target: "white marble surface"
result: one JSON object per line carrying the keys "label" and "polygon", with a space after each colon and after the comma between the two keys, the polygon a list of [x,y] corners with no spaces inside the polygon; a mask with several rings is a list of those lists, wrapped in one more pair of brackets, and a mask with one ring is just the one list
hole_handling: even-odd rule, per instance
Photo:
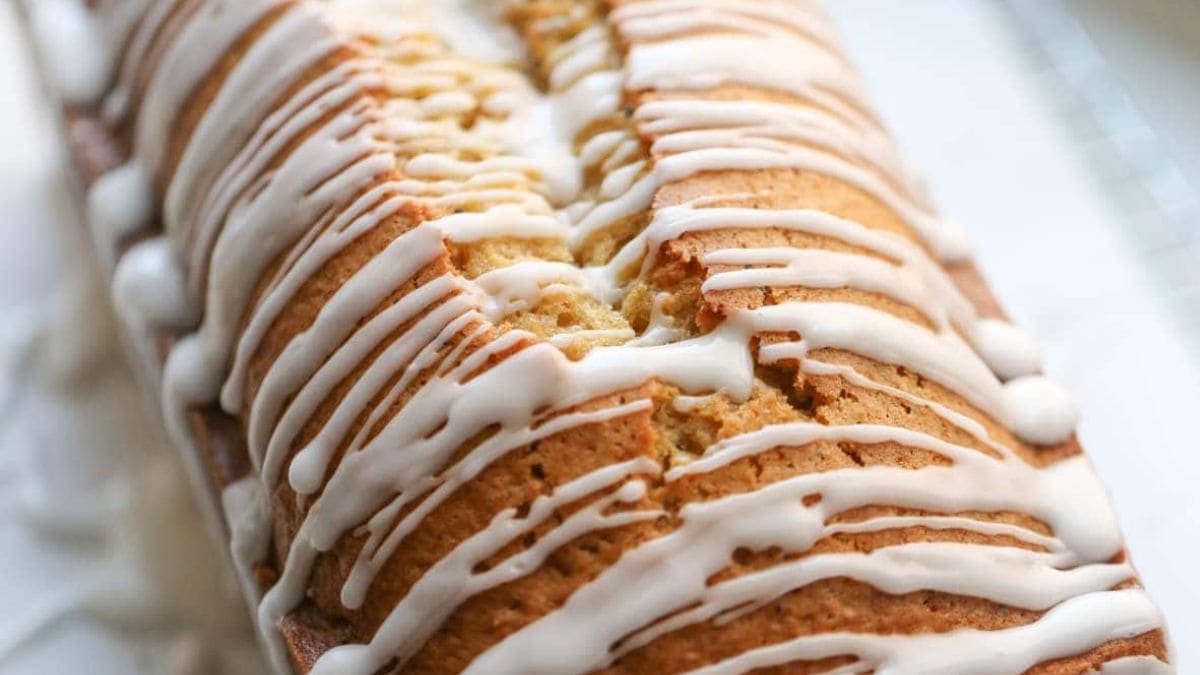
{"label": "white marble surface", "polygon": [[[1187,638],[1200,633],[1200,576],[1194,572],[1200,552],[1200,440],[1191,422],[1200,415],[1200,371],[1188,337],[1152,279],[1146,258],[1134,254],[1125,225],[1099,192],[1093,176],[1030,70],[997,5],[987,0],[836,0],[833,9],[885,115],[916,164],[925,168],[943,210],[969,226],[983,267],[1014,317],[1044,337],[1050,372],[1076,390],[1084,413],[1082,437],[1112,492],[1146,584],[1169,616],[1184,667],[1200,662],[1200,648]],[[18,317],[36,315],[62,295],[71,252],[80,246],[65,192],[53,186],[60,180],[51,120],[40,106],[13,26],[9,3],[0,3],[0,274],[0,333],[13,337],[0,342],[0,393],[29,390],[29,380],[13,380],[22,342]],[[112,630],[71,619],[17,660],[5,657],[0,643],[0,672],[58,672],[85,664],[91,672],[162,672],[164,660],[147,662],[143,646],[124,646]],[[8,608],[74,580],[95,550],[62,555],[36,551],[45,541],[21,533],[6,504],[0,531],[0,601]],[[73,396],[49,401],[52,421],[77,420],[108,410],[96,397],[132,397],[132,391],[110,381],[105,388],[80,388]],[[0,485],[12,486],[27,478],[10,459],[34,446],[9,434],[0,440]],[[73,434],[60,430],[48,440],[63,457],[88,446],[88,428]],[[103,485],[107,470],[90,475],[88,486]],[[100,360],[117,358],[114,352],[101,352]]]}

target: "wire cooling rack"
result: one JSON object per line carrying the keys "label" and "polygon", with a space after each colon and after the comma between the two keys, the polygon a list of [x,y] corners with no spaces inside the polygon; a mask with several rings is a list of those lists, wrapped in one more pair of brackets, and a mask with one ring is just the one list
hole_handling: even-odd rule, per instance
{"label": "wire cooling rack", "polygon": [[998,0],[1042,89],[1103,194],[1123,222],[1131,246],[1144,261],[1165,300],[1173,310],[1179,332],[1187,337],[1195,357],[1200,361],[1200,196],[1155,130],[1118,81],[1094,40],[1062,0]]}

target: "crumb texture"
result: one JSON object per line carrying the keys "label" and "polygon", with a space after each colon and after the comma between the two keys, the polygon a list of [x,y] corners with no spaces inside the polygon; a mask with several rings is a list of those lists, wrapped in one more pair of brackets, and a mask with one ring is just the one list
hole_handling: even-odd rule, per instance
{"label": "crumb texture", "polygon": [[100,0],[92,10],[120,47],[111,90],[90,112],[127,160],[118,190],[104,174],[92,189],[114,214],[135,200],[157,204],[161,226],[129,222],[117,230],[154,243],[154,268],[124,271],[136,293],[166,296],[179,315],[145,314],[168,348],[162,383],[169,424],[204,447],[209,481],[254,497],[229,513],[238,556],[261,595],[257,620],[278,661],[312,673],[779,673],[924,672],[1087,673],[1119,659],[1170,672],[1161,616],[1139,585],[1103,490],[1075,440],[1072,399],[1042,372],[1036,341],[1005,320],[971,263],[961,231],[937,215],[875,115],[821,8],[805,0],[377,0]]}

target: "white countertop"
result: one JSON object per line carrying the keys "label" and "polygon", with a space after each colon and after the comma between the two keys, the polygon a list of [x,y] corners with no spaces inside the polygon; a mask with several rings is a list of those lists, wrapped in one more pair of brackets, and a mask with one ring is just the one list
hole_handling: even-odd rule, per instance
{"label": "white countertop", "polygon": [[[1083,411],[1081,436],[1112,494],[1146,585],[1165,610],[1183,663],[1200,663],[1200,647],[1184,638],[1200,634],[1200,491],[1200,438],[1190,422],[1200,415],[1200,372],[1196,326],[1181,317],[1171,289],[1165,287],[1122,214],[1114,208],[1018,39],[1002,5],[986,0],[839,0],[830,4],[888,122],[916,164],[926,169],[938,203],[971,232],[982,267],[1014,318],[1044,337],[1049,372],[1076,391]],[[84,509],[113,485],[115,468],[158,461],[162,432],[133,403],[128,371],[112,346],[101,294],[82,292],[95,283],[79,262],[83,232],[64,189],[52,119],[42,106],[7,3],[0,2],[0,217],[0,485],[7,486],[0,525],[0,599],[8,609],[34,608],[124,549],[144,558],[157,523],[147,518],[146,531],[121,534],[146,544],[132,549],[37,535],[19,517],[36,482],[56,475],[45,466],[70,465],[77,480],[68,486]],[[188,629],[164,633],[152,649],[128,636],[125,624],[84,612],[72,614],[14,652],[4,642],[30,614],[12,610],[0,623],[0,673],[60,672],[85,665],[90,672],[165,672],[168,663],[206,669],[186,635],[228,635],[229,625],[215,616],[240,610],[226,601],[216,610],[198,609],[197,598],[157,588],[155,597]],[[73,352],[77,360],[48,356],[34,347],[89,328],[107,340]],[[73,299],[95,309],[65,321],[56,310]],[[171,462],[159,462],[164,481],[178,487]],[[82,367],[88,377],[78,382],[60,379]],[[220,588],[220,580],[193,581],[207,589]],[[191,507],[183,503],[177,515],[186,522]]]}

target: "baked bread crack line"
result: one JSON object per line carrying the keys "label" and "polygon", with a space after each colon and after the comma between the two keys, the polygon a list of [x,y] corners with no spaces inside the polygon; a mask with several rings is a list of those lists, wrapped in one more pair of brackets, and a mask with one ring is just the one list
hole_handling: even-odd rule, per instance
{"label": "baked bread crack line", "polygon": [[[812,581],[850,574],[888,592],[944,590],[1049,613],[1028,626],[989,632],[988,639],[1020,651],[1031,664],[1155,630],[1162,622],[1138,590],[1108,590],[1133,578],[1103,492],[1081,456],[1032,467],[1025,445],[1067,442],[1076,419],[1069,398],[1042,376],[1034,342],[1007,323],[981,317],[927,250],[953,261],[965,253],[958,231],[931,214],[865,103],[821,16],[804,3],[655,0],[624,3],[544,56],[549,94],[538,93],[519,72],[454,56],[419,28],[377,35],[359,21],[373,12],[350,3],[180,1],[149,8],[124,52],[125,67],[107,109],[114,118],[136,106],[135,164],[96,185],[97,212],[139,214],[153,183],[164,186],[165,241],[138,245],[141,274],[117,271],[129,295],[168,300],[128,303],[178,308],[170,326],[202,313],[201,327],[174,347],[165,370],[165,398],[181,431],[186,407],[216,401],[245,420],[251,459],[268,491],[284,480],[303,516],[277,583],[261,604],[260,624],[269,633],[304,599],[314,564],[349,534],[366,537],[339,594],[345,607],[358,607],[392,552],[444,501],[511,451],[557,433],[646,413],[657,405],[643,393],[594,410],[583,405],[659,380],[688,395],[746,401],[768,386],[758,375],[765,364],[843,378],[930,411],[987,453],[898,426],[807,421],[772,424],[666,462],[606,465],[554,489],[541,504],[568,504],[601,493],[539,541],[557,541],[659,515],[647,491],[721,467],[724,459],[826,441],[913,446],[950,461],[917,469],[874,467],[799,475],[745,493],[684,505],[678,528],[632,549],[558,608],[506,637],[473,662],[477,671],[555,672],[601,668],[658,633],[752,608]],[[626,305],[655,284],[663,247],[701,233],[758,229],[832,238],[856,252],[732,246],[702,252],[704,297],[760,287],[851,288],[880,295],[919,313],[920,321],[845,300],[734,307],[706,332],[680,322],[657,296],[646,328],[634,331]],[[709,586],[737,549],[807,551],[840,512],[877,504],[933,511],[905,523],[936,529],[957,511],[1016,511],[1048,524],[1052,534],[1006,531],[1042,550],[916,540],[848,558],[821,553]],[[424,612],[418,586],[482,590],[536,568],[552,544],[537,544],[505,565],[477,574],[475,565],[532,526],[535,502],[520,519],[505,511],[429,569],[388,614],[368,644],[330,649],[314,666],[316,672],[369,672],[411,657],[425,643],[411,623]],[[815,209],[757,207],[771,197],[755,190],[664,201],[669,188],[715,172],[785,171],[826,175],[865,194],[896,215],[915,240]],[[262,369],[261,351],[296,296],[350,247],[398,217],[418,220],[353,272]],[[525,253],[472,276],[445,264],[448,253],[497,239],[556,243],[571,255],[554,261]],[[608,321],[547,335],[509,325],[562,293],[609,308]],[[902,367],[954,392],[971,411],[865,376],[855,366],[825,360],[832,350]],[[905,663],[912,641],[864,635],[852,650],[828,654],[804,641],[772,653],[789,660],[851,654],[876,668]],[[168,156],[175,124],[222,57],[239,52],[175,157]],[[1063,615],[1094,618],[1094,604],[1122,609],[1050,647],[1029,635],[1053,635]],[[693,92],[727,87],[779,91],[779,100],[693,98]],[[353,380],[313,437],[296,446],[313,416],[351,375]],[[654,205],[647,225],[604,255],[604,239]],[[663,549],[694,561],[686,574],[662,578]],[[954,529],[994,535],[996,523],[958,517]],[[738,57],[756,51],[797,68],[771,69]],[[530,128],[567,131],[557,143],[538,143]],[[966,652],[937,651],[951,669]],[[1042,582],[1032,594],[1024,585],[1032,569]],[[950,578],[937,571],[946,564],[967,574]],[[630,124],[613,123],[633,101]]]}

